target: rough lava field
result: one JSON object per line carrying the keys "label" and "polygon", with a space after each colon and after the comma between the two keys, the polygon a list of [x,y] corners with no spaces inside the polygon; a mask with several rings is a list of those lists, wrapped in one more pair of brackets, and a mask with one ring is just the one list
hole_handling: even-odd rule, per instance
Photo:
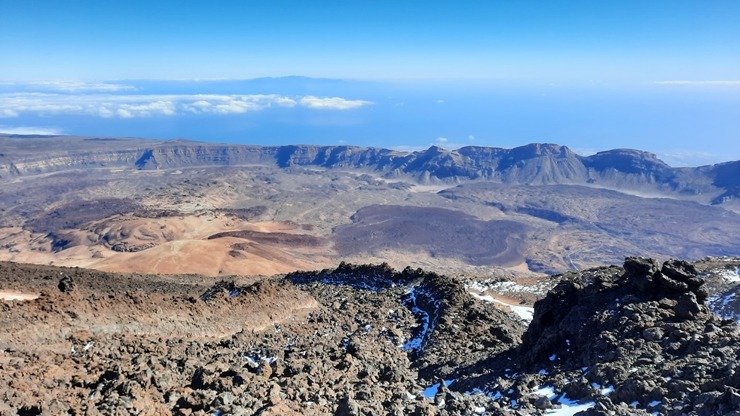
{"label": "rough lava field", "polygon": [[263,147],[120,138],[0,136],[0,415],[76,414],[205,415],[740,415],[740,208],[740,162],[693,168],[671,168],[647,152],[619,149],[582,158],[563,146],[537,143],[514,149],[471,147],[450,151],[437,147],[410,153],[375,148],[300,146]]}
{"label": "rough lava field", "polygon": [[695,265],[677,260],[661,264],[647,258],[628,258],[622,267],[604,267],[550,277],[551,290],[529,310],[480,284],[411,268],[398,272],[386,265],[368,266],[341,265],[337,268],[266,278],[233,277],[220,281],[192,275],[160,276],[108,273],[83,269],[1,263],[0,277],[6,301],[0,304],[0,393],[2,414],[283,415],[296,414],[337,415],[545,415],[549,414],[614,415],[655,414],[737,415],[739,407],[740,307],[721,301],[722,307],[709,299],[729,299],[728,288],[735,290],[740,259],[708,259]]}

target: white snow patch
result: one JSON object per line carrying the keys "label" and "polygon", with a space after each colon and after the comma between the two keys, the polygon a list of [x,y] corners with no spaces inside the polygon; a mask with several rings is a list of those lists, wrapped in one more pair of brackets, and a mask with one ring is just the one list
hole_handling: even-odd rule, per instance
{"label": "white snow patch", "polygon": [[417,306],[416,299],[415,287],[411,287],[407,293],[412,306],[411,307],[412,314],[413,313],[420,316],[422,328],[418,335],[405,343],[402,349],[405,350],[413,350],[420,351],[422,347],[426,335],[429,330],[430,322],[430,317],[427,312]]}
{"label": "white snow patch", "polygon": [[549,359],[551,361],[555,361],[557,358],[557,356],[558,355],[554,354],[550,356]]}
{"label": "white snow patch", "polygon": [[482,281],[477,281],[471,282],[466,285],[468,289],[472,289],[481,292],[489,290],[499,293],[523,293],[542,294],[546,293],[550,286],[547,283],[535,285],[522,285],[512,281],[499,281],[486,280]]}
{"label": "white snow patch", "polygon": [[740,283],[740,268],[738,268],[734,270],[724,269],[718,272],[719,276],[720,276],[728,282],[733,283]]}
{"label": "white snow patch", "polygon": [[523,320],[527,322],[531,322],[533,318],[534,308],[532,307],[513,305],[499,300],[489,295],[483,295],[477,292],[469,291],[472,296],[478,299],[491,303],[497,303],[506,306]]}
{"label": "white snow patch", "polygon": [[[595,406],[595,402],[579,403],[569,399],[564,395],[557,400],[561,405],[561,407],[557,409],[550,409],[545,412],[546,415],[565,416],[570,416]],[[531,395],[544,396],[551,400],[555,399],[557,395],[555,392],[554,387],[550,386],[544,386],[536,389]]]}
{"label": "white snow patch", "polygon": [[473,411],[478,414],[483,414],[486,412],[486,408],[482,406],[478,406],[474,408]]}
{"label": "white snow patch", "polygon": [[476,298],[490,303],[497,301],[491,296],[489,295],[482,295],[478,293],[474,292],[470,292],[471,295]]}
{"label": "white snow patch", "polygon": [[726,306],[735,298],[736,294],[737,293],[731,293],[723,298],[722,301],[722,306]]}
{"label": "white snow patch", "polygon": [[533,319],[534,309],[533,307],[517,306],[510,306],[514,313],[515,313],[526,322],[531,322]]}

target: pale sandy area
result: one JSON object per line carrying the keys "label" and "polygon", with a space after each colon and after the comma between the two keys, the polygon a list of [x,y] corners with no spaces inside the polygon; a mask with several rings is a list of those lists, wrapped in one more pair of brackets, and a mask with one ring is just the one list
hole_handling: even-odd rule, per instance
{"label": "pale sandy area", "polygon": [[[153,219],[118,217],[101,221],[85,230],[69,230],[69,235],[75,235],[83,243],[54,253],[46,235],[35,234],[17,227],[0,229],[0,243],[12,248],[0,250],[0,261],[7,261],[72,267],[76,266],[106,271],[167,274],[200,274],[209,276],[230,275],[266,275],[281,274],[299,270],[319,269],[333,265],[334,261],[329,258],[334,252],[329,245],[317,248],[274,244],[262,244],[243,238],[227,238],[207,239],[213,235],[221,232],[246,230],[267,233],[277,232],[284,233],[307,234],[297,223],[271,221],[251,223],[220,215],[186,215]],[[131,252],[114,251],[113,244],[125,244],[129,247],[145,247]],[[237,243],[246,247],[237,251],[231,247]]]}
{"label": "pale sandy area", "polygon": [[33,293],[23,293],[14,291],[0,290],[0,299],[7,301],[24,301],[37,299],[39,296],[39,294]]}

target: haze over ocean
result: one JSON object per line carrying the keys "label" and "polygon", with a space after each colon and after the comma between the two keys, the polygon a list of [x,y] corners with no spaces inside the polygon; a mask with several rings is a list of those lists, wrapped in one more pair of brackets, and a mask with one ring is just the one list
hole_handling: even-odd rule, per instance
{"label": "haze over ocean", "polygon": [[629,1],[610,4],[581,1],[465,3],[437,2],[247,2],[225,1],[212,4],[197,2],[72,2],[7,0],[0,3],[0,131],[12,133],[48,133],[188,139],[251,144],[349,144],[414,150],[436,144],[449,149],[469,145],[512,147],[531,142],[557,142],[582,153],[625,147],[651,151],[673,166],[710,164],[740,158],[740,3],[735,1]]}

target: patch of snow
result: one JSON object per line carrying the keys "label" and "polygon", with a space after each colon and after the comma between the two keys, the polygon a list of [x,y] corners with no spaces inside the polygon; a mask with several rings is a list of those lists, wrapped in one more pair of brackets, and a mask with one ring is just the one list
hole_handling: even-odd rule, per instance
{"label": "patch of snow", "polygon": [[738,268],[734,270],[735,271],[728,269],[723,269],[718,272],[719,276],[723,278],[726,281],[730,283],[740,283],[740,268]]}
{"label": "patch of snow", "polygon": [[549,359],[551,361],[555,361],[557,358],[557,356],[558,355],[554,354],[550,356]]}
{"label": "patch of snow", "polygon": [[547,375],[549,374],[547,370],[545,369],[540,369],[537,374],[540,375]]}
{"label": "patch of snow", "polygon": [[520,306],[510,306],[514,313],[521,317],[524,321],[529,322],[533,321],[534,308],[530,307]]}
{"label": "patch of snow", "polygon": [[483,295],[476,292],[470,291],[469,293],[474,297],[480,300],[491,303],[497,303],[506,306],[523,320],[527,322],[531,322],[533,318],[534,308],[531,307],[514,305],[501,301],[489,295]]}
{"label": "patch of snow", "polygon": [[252,357],[248,356],[246,356],[242,357],[246,360],[248,365],[253,368],[257,368],[259,366],[259,362],[253,359]]}
{"label": "patch of snow", "polygon": [[601,394],[605,396],[607,396],[611,394],[614,390],[614,387],[612,386],[608,386],[608,387],[601,389]]}
{"label": "patch of snow", "polygon": [[249,352],[242,355],[242,359],[246,361],[247,365],[248,365],[252,368],[258,368],[262,362],[263,362],[269,365],[273,364],[277,361],[277,357],[263,357],[261,351],[253,350]]}
{"label": "patch of snow", "polygon": [[[550,400],[560,404],[562,406],[557,409],[550,409],[545,412],[546,415],[565,416],[570,416],[582,411],[589,409],[595,406],[595,402],[579,403],[576,401],[570,399],[564,395],[556,400],[554,399],[558,396],[553,386],[545,386],[543,387],[538,387],[531,395],[547,397]],[[514,407],[516,401],[512,401]]]}
{"label": "patch of snow", "polygon": [[94,342],[93,341],[89,341],[83,348],[83,352],[84,350],[85,352],[92,348],[94,346]]}
{"label": "patch of snow", "polygon": [[734,319],[740,323],[740,314],[735,313],[730,305],[732,303],[736,302],[737,293],[732,291],[723,295],[712,295],[707,301],[708,308],[718,316],[724,319]]}
{"label": "patch of snow", "polygon": [[430,294],[420,290],[419,293],[429,298],[428,303],[433,306],[435,310],[431,314],[418,306],[417,301],[417,289],[415,286],[408,289],[406,293],[406,298],[403,302],[418,318],[421,322],[421,329],[418,334],[403,345],[402,349],[407,350],[422,351],[424,343],[433,331],[437,321],[440,304],[440,301],[436,299]]}
{"label": "patch of snow", "polygon": [[650,401],[652,402],[648,403],[648,407],[653,407],[657,406],[661,404],[661,401],[660,401],[654,400],[656,401]]}
{"label": "patch of snow", "polygon": [[724,297],[722,301],[722,306],[726,306],[736,297],[736,293],[732,293]]}
{"label": "patch of snow", "polygon": [[474,407],[473,411],[478,414],[483,414],[486,412],[486,408],[482,406],[476,406],[478,407]]}
{"label": "patch of snow", "polygon": [[488,295],[482,295],[478,293],[474,292],[469,292],[472,296],[478,299],[491,303],[495,301],[495,300],[492,296]]}
{"label": "patch of snow", "polygon": [[429,328],[430,320],[429,314],[425,311],[417,306],[416,299],[415,287],[413,287],[406,293],[409,296],[408,301],[411,305],[411,312],[420,316],[422,328],[419,334],[405,343],[402,350],[414,350],[418,351],[421,350],[424,339]]}
{"label": "patch of snow", "polygon": [[466,285],[467,288],[476,290],[482,292],[489,290],[499,293],[523,293],[542,294],[546,293],[550,285],[544,282],[546,284],[528,285],[522,285],[512,281],[499,281],[485,280],[483,281],[479,281],[471,282]]}

